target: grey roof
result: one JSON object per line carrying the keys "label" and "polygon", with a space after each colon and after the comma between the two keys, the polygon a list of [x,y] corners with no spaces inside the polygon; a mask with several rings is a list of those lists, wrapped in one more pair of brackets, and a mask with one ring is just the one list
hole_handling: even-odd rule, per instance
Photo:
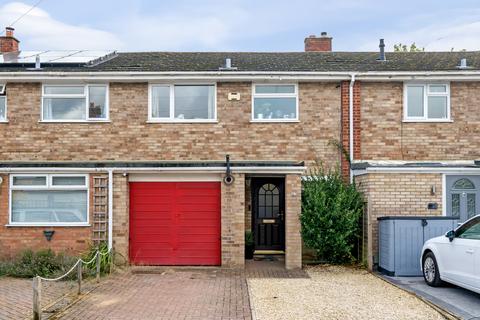
{"label": "grey roof", "polygon": [[[44,71],[142,71],[163,72],[184,71],[188,72],[217,71],[225,62],[225,58],[231,58],[233,67],[238,67],[238,71],[305,72],[393,71],[451,71],[458,70],[461,58],[466,58],[470,70],[480,70],[480,51],[473,52],[386,52],[387,62],[377,61],[378,52],[259,52],[131,52],[119,53],[117,57],[93,67],[89,67],[78,64],[62,64],[42,65]],[[7,71],[26,71],[34,65],[16,64],[0,64],[0,72]]]}

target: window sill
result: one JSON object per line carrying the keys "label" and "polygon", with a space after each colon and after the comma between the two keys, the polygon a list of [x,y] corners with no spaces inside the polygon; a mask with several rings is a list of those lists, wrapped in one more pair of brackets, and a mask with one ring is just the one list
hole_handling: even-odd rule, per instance
{"label": "window sill", "polygon": [[450,119],[440,119],[436,120],[432,119],[431,120],[413,119],[403,119],[402,122],[407,123],[453,123],[454,121]]}
{"label": "window sill", "polygon": [[147,120],[146,123],[154,123],[173,124],[182,124],[182,123],[186,124],[205,123],[205,124],[212,123],[218,123],[218,120]]}
{"label": "window sill", "polygon": [[251,119],[250,122],[253,123],[298,123],[301,121],[298,119]]}
{"label": "window sill", "polygon": [[37,122],[42,123],[109,123],[112,121],[108,120],[40,120]]}
{"label": "window sill", "polygon": [[9,123],[9,121],[7,120],[0,120],[0,124],[4,123],[3,124]]}
{"label": "window sill", "polygon": [[59,224],[55,224],[27,223],[9,223],[11,224],[7,224],[4,226],[9,228],[14,227],[32,227],[45,228],[66,227],[91,227],[91,224],[87,223],[77,224],[69,224],[65,223]]}

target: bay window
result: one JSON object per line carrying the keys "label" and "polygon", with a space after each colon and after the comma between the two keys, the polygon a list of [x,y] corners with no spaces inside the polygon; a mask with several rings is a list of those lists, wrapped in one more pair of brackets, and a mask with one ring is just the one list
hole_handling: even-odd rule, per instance
{"label": "bay window", "polygon": [[298,94],[297,85],[293,84],[255,84],[253,87],[253,104],[252,121],[257,121],[266,122],[270,121],[275,122],[279,122],[298,121]]}
{"label": "bay window", "polygon": [[101,84],[90,84],[88,85],[44,85],[42,91],[42,121],[67,122],[98,121],[104,121],[108,120],[108,90],[107,85]]}
{"label": "bay window", "polygon": [[23,174],[19,175],[11,175],[10,180],[10,225],[37,225],[41,226],[68,225],[84,225],[88,223],[88,175],[80,175],[43,174]]}
{"label": "bay window", "polygon": [[450,121],[450,89],[448,84],[424,84],[411,83],[404,85],[404,120],[409,121]]}
{"label": "bay window", "polygon": [[207,122],[216,120],[216,90],[215,85],[184,85],[154,84],[150,86],[149,109],[149,121],[194,122]]}

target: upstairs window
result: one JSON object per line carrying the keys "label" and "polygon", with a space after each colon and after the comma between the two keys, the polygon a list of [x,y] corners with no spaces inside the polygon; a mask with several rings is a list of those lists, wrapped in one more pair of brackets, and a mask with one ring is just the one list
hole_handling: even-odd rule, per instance
{"label": "upstairs window", "polygon": [[4,84],[0,84],[0,122],[7,122],[7,111],[6,92],[6,85]]}
{"label": "upstairs window", "polygon": [[21,175],[11,175],[10,186],[10,205],[11,211],[10,220],[10,224],[15,225],[46,225],[50,226],[59,225],[84,225],[88,223],[88,175],[39,174],[38,175],[30,174],[23,174]]}
{"label": "upstairs window", "polygon": [[448,84],[406,84],[404,88],[404,119],[408,121],[450,121],[450,89]]}
{"label": "upstairs window", "polygon": [[90,85],[43,85],[42,108],[42,121],[71,122],[94,121],[104,121],[108,120],[108,90],[107,85],[101,85],[94,84]]}
{"label": "upstairs window", "polygon": [[156,84],[150,86],[149,111],[149,121],[195,122],[208,122],[216,120],[216,100],[215,85],[164,85]]}
{"label": "upstairs window", "polygon": [[253,103],[252,121],[257,121],[266,122],[270,121],[275,122],[279,122],[298,121],[298,94],[297,85],[293,84],[255,84],[253,90]]}

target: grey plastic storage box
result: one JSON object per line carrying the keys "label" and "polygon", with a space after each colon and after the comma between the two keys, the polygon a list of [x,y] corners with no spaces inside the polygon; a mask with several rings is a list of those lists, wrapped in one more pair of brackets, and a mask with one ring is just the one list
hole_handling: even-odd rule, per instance
{"label": "grey plastic storage box", "polygon": [[386,216],[378,218],[379,226],[378,230],[379,252],[379,271],[392,276],[422,276],[420,261],[421,251],[424,243],[428,240],[435,237],[444,235],[448,231],[457,227],[458,218],[441,216]]}

